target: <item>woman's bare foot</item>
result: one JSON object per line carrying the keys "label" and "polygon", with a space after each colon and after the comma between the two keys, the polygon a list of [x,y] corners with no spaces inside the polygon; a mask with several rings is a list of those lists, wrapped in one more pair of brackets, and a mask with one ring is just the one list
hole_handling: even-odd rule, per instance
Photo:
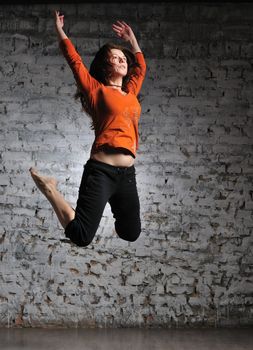
{"label": "woman's bare foot", "polygon": [[47,198],[51,195],[52,195],[53,191],[56,190],[57,182],[54,178],[39,175],[35,168],[32,168],[32,166],[29,170],[33,179],[35,183],[39,189]]}
{"label": "woman's bare foot", "polygon": [[39,175],[35,168],[30,168],[29,170],[34,181],[37,186],[43,194],[44,194],[51,204],[63,228],[65,229],[69,223],[69,222],[73,220],[75,216],[75,211],[70,205],[64,198],[57,189],[57,181],[53,178]]}

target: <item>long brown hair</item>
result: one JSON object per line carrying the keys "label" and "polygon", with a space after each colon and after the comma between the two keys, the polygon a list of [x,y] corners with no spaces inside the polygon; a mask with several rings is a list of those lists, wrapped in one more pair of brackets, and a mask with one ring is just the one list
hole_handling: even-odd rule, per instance
{"label": "long brown hair", "polygon": [[[135,67],[140,67],[135,58],[135,54],[126,47],[109,42],[102,46],[96,54],[90,66],[89,72],[91,76],[104,85],[108,85],[109,83],[110,76],[112,64],[110,63],[109,58],[111,53],[111,49],[118,49],[122,51],[127,58],[128,70],[126,76],[123,77],[122,82],[122,90],[126,91],[126,85],[130,79],[131,74],[132,74]],[[79,87],[77,83],[77,89],[74,95],[75,100],[79,99],[82,105],[82,110],[87,113],[92,120],[91,125],[91,129],[95,129],[94,121],[92,117],[92,111],[90,110],[86,95]],[[138,97],[137,95],[138,100],[140,101]]]}

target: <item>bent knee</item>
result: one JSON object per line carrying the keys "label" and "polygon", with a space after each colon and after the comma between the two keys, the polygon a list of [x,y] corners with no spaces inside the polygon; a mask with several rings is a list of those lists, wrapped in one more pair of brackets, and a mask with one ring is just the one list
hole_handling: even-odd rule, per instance
{"label": "bent knee", "polygon": [[79,247],[86,247],[91,244],[92,240],[84,239],[81,235],[76,232],[72,232],[72,234],[68,236],[67,236],[71,241],[73,243]]}
{"label": "bent knee", "polygon": [[84,230],[76,220],[74,219],[69,223],[65,229],[65,234],[71,241],[73,243],[80,247],[87,247],[92,242],[94,235],[95,234],[89,234],[85,231]]}
{"label": "bent knee", "polygon": [[139,234],[133,237],[130,237],[126,239],[127,241],[132,242],[136,241],[139,237],[140,236],[140,232]]}
{"label": "bent knee", "polygon": [[91,244],[92,241],[89,241],[81,239],[77,240],[73,239],[73,240],[70,238],[73,243],[80,247],[86,247]]}
{"label": "bent knee", "polygon": [[131,242],[132,242],[136,241],[139,237],[141,233],[141,228],[133,230],[124,230],[116,229],[118,236],[124,240]]}

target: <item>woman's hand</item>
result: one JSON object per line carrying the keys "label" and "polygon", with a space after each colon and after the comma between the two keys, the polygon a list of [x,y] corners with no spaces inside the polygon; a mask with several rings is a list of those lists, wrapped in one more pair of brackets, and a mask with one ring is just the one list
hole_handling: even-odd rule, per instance
{"label": "woman's hand", "polygon": [[55,24],[56,28],[63,28],[64,24],[64,15],[61,15],[60,17],[60,13],[59,11],[55,11]]}
{"label": "woman's hand", "polygon": [[63,29],[64,23],[64,15],[60,15],[59,11],[56,11],[55,9],[55,26],[57,34],[59,41],[63,40],[68,38]]}
{"label": "woman's hand", "polygon": [[132,48],[133,53],[140,52],[141,52],[141,50],[139,46],[136,38],[130,26],[123,21],[122,22],[118,21],[117,20],[117,24],[113,24],[112,27],[114,31],[119,37],[128,42],[129,42]]}
{"label": "woman's hand", "polygon": [[117,24],[113,24],[112,27],[112,28],[116,34],[118,36],[124,40],[128,42],[132,42],[132,41],[136,40],[135,36],[131,28],[128,24],[123,21],[117,21]]}

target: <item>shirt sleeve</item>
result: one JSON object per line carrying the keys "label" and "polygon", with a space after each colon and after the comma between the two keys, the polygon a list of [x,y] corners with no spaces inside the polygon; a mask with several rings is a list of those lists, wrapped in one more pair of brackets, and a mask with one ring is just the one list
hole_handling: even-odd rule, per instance
{"label": "shirt sleeve", "polygon": [[135,93],[133,94],[138,95],[141,89],[142,84],[144,80],[146,72],[146,64],[143,53],[141,52],[137,52],[136,51],[135,56],[137,63],[139,63],[140,67],[136,67],[130,77],[130,79],[126,86],[126,89],[130,92]]}
{"label": "shirt sleeve", "polygon": [[91,76],[87,68],[82,61],[81,57],[77,52],[74,46],[69,38],[65,38],[67,39],[64,39],[59,42],[59,46],[71,69],[73,73],[74,77],[76,81],[80,87],[85,93],[89,93],[90,92],[94,89],[95,89],[102,84],[101,83]]}

